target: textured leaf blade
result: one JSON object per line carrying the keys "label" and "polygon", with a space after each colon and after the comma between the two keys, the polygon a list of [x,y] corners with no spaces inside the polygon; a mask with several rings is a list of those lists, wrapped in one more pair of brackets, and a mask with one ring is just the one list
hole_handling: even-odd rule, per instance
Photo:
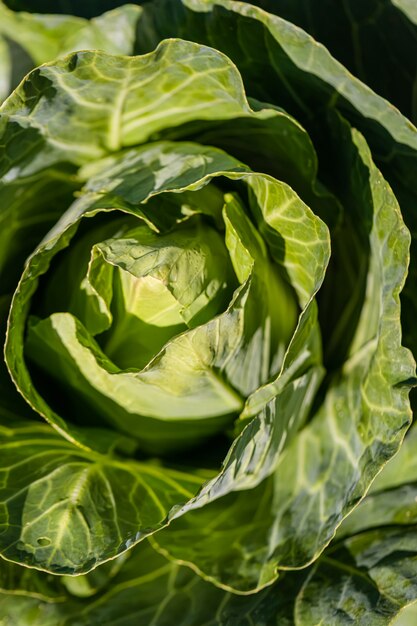
{"label": "textured leaf blade", "polygon": [[[66,594],[56,602],[51,598],[48,603],[39,598],[19,596],[0,591],[0,619],[7,618],[12,626],[98,626],[103,623],[112,626],[132,622],[162,626],[173,621],[179,626],[217,626],[221,624],[225,626],[251,626],[255,623],[267,626],[274,626],[278,619],[280,624],[290,625],[293,601],[291,592],[297,588],[297,583],[286,585],[284,594],[277,589],[267,590],[255,596],[241,597],[221,590],[202,580],[188,568],[167,561],[152,549],[145,541],[133,551],[118,573],[111,580],[111,585],[87,600]],[[46,588],[51,585],[45,574],[29,570],[29,575],[34,579],[44,578],[43,583]],[[78,578],[87,585],[96,572]],[[16,582],[21,571],[15,567]]]}
{"label": "textured leaf blade", "polygon": [[83,572],[108,559],[113,558],[163,525],[171,508],[189,499],[202,483],[201,477],[179,472],[147,462],[123,461],[110,456],[87,454],[59,436],[48,426],[23,423],[13,428],[2,428],[2,436],[1,551],[3,558],[43,570],[71,574]]}
{"label": "textured leaf blade", "polygon": [[402,608],[416,599],[416,569],[417,559],[415,527],[408,530],[399,529],[376,530],[346,540],[341,548],[327,556],[323,556],[304,585],[297,599],[295,611],[295,621],[301,626],[322,621],[338,626],[350,623],[354,620],[376,626],[389,624]]}
{"label": "textured leaf blade", "polygon": [[[259,0],[256,4],[303,28],[318,41],[326,46],[332,54],[337,59],[358,78],[400,109],[405,116],[415,121],[415,101],[416,67],[414,51],[416,43],[417,32],[414,27],[417,23],[417,15],[416,6],[413,0],[394,0],[384,3],[376,3],[372,0],[366,0],[357,5],[352,2],[334,3],[324,0],[315,3],[313,12],[310,0],[285,0],[278,5],[271,0]],[[378,62],[384,57],[384,64]]]}

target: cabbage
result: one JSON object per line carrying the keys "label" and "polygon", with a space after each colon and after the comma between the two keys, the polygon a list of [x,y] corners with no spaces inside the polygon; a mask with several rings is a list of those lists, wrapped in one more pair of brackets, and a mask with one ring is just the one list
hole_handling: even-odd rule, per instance
{"label": "cabbage", "polygon": [[[0,111],[0,283],[5,359],[0,371],[0,620],[18,625],[245,625],[389,624],[401,609],[417,599],[417,466],[413,452],[415,436],[409,394],[417,381],[413,354],[417,354],[415,277],[417,131],[411,122],[415,92],[410,39],[417,22],[414,8],[399,0],[373,13],[375,2],[347,2],[328,9],[341,34],[325,28],[326,2],[318,2],[315,20],[312,2],[282,2],[282,18],[253,5],[232,0],[157,0],[141,6],[38,2],[40,14],[13,12],[26,4],[0,5],[0,93],[5,99]],[[388,58],[374,73],[363,43],[367,29],[379,36],[377,49]],[[397,81],[392,73],[406,51],[410,57]],[[351,72],[296,23],[323,40]],[[356,34],[351,55],[347,22]],[[276,13],[276,4],[259,2]]]}

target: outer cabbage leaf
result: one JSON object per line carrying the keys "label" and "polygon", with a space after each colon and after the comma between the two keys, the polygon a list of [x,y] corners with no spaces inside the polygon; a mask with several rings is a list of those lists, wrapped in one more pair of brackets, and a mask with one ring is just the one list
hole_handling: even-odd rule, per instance
{"label": "outer cabbage leaf", "polygon": [[[204,581],[189,569],[167,561],[153,550],[147,542],[143,542],[130,555],[119,571],[111,579],[111,585],[87,599],[68,594],[61,584],[61,597],[38,597],[32,594],[28,584],[24,587],[24,576],[21,582],[21,594],[17,603],[15,594],[0,591],[0,618],[8,619],[8,624],[22,626],[97,626],[104,623],[110,626],[135,623],[163,626],[172,622],[181,626],[217,626],[221,624],[225,626],[248,626],[261,623],[267,626],[274,626],[278,619],[280,624],[290,624],[293,603],[273,589],[248,597],[236,596],[219,589]],[[31,586],[42,585],[46,590],[51,584],[44,574],[30,570]],[[91,574],[80,578],[79,586],[88,585]],[[20,575],[22,570],[13,565],[15,577]]]}
{"label": "outer cabbage leaf", "polygon": [[[372,625],[382,625],[394,623],[393,619],[402,609],[415,601],[416,595],[417,566],[416,525],[416,489],[415,476],[410,470],[409,458],[412,468],[415,455],[415,430],[413,427],[396,457],[389,461],[373,484],[372,491],[342,524],[338,531],[335,541],[312,568],[297,598],[295,608],[295,624],[306,625],[321,619],[336,626],[347,624],[353,620]],[[395,623],[408,625],[406,610]],[[410,607],[411,624],[415,608]]]}
{"label": "outer cabbage leaf", "polygon": [[[190,570],[160,557],[145,542],[127,554],[127,561],[109,564],[113,571],[106,565],[85,576],[61,579],[4,562],[2,569],[0,616],[19,626],[86,624],[96,625],[107,619],[109,624],[119,624],[134,619],[150,620],[157,626],[175,618],[176,623],[199,626],[203,620],[209,624],[253,624],[306,626],[324,617],[327,623],[342,625],[353,620],[386,626],[414,594],[416,561],[414,544],[415,526],[409,526],[405,531],[391,522],[387,529],[369,530],[386,523],[384,500],[378,499],[383,508],[374,508],[375,515],[369,517],[368,496],[341,526],[340,535],[345,537],[342,543],[332,544],[314,566],[299,572],[287,572],[271,587],[254,595],[243,597],[224,592],[204,581]],[[407,438],[400,454],[383,469],[379,480],[382,485],[391,472],[390,465],[398,464],[401,455],[406,456],[413,454],[413,438]],[[362,535],[349,524],[353,517],[363,520]],[[379,493],[389,496],[389,487]],[[398,489],[404,491],[406,484],[401,484]],[[406,620],[408,610],[400,617]]]}
{"label": "outer cabbage leaf", "polygon": [[[109,624],[123,624],[136,619],[160,626],[175,619],[175,623],[199,626],[203,623],[213,625],[256,624],[294,626],[306,626],[324,619],[327,623],[339,626],[355,621],[387,626],[415,594],[416,549],[414,525],[405,531],[392,526],[385,529],[371,530],[330,546],[316,564],[299,572],[285,572],[274,585],[256,594],[242,597],[222,591],[199,578],[192,570],[164,559],[156,553],[144,542],[127,554],[127,560],[102,566],[90,574],[75,578],[59,578],[9,564],[3,569],[8,582],[1,585],[0,618],[7,616],[9,623],[24,626],[84,624],[98,625],[105,620]],[[412,606],[410,622],[406,621],[410,610],[401,613],[397,626],[412,623]],[[367,519],[366,498],[353,515],[363,510],[363,520]],[[373,522],[383,523],[383,516]]]}
{"label": "outer cabbage leaf", "polygon": [[310,0],[284,0],[277,5],[273,0],[259,0],[251,4],[257,4],[263,8],[301,27],[327,47],[335,58],[365,83],[396,106],[411,120],[417,120],[417,69],[415,51],[417,40],[417,17],[416,4],[411,0],[391,0],[387,2],[379,0],[366,0],[359,2],[348,0],[337,3],[327,0],[320,0],[314,3],[314,11]]}
{"label": "outer cabbage leaf", "polygon": [[151,461],[122,460],[112,456],[84,451],[58,435],[47,425],[22,422],[12,428],[1,427],[2,460],[1,465],[1,533],[2,555],[6,559],[62,574],[85,571],[125,550],[166,523],[168,514],[172,507],[189,499],[203,483],[206,476],[176,471]]}
{"label": "outer cabbage leaf", "polygon": [[416,596],[417,538],[415,526],[405,530],[401,528],[381,529],[367,532],[345,540],[340,548],[319,560],[298,596],[295,611],[295,619],[297,624],[304,626],[321,621],[337,625],[351,624],[353,620],[372,626],[388,625],[402,608],[415,600]]}

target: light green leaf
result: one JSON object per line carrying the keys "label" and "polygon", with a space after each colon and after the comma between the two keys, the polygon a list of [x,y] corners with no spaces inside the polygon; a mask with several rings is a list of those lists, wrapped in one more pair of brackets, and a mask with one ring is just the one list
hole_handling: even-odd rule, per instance
{"label": "light green leaf", "polygon": [[[5,364],[2,359],[0,362],[0,418],[10,420],[22,418],[30,419],[36,415],[24,401],[16,389],[11,380]],[[11,296],[0,296],[0,337],[4,338],[5,334],[7,317],[11,301]]]}
{"label": "light green leaf", "polygon": [[[258,327],[263,327],[264,340],[260,355],[252,354],[252,369],[259,358],[263,361],[257,383],[246,388],[243,392],[246,396],[277,373],[281,368],[284,354],[295,327],[298,311],[293,291],[290,286],[280,274],[270,257],[264,242],[245,212],[245,208],[239,201],[238,196],[225,196],[225,203],[223,214],[226,230],[225,239],[236,275],[242,284],[251,277],[251,289],[257,306],[252,314],[254,319],[258,318]],[[260,211],[267,212],[272,201],[269,197],[262,203]],[[321,252],[326,253],[325,242],[316,241],[318,249],[323,243]],[[250,178],[250,190],[258,180]],[[294,250],[289,249],[288,258],[295,257]],[[271,183],[268,187],[272,194],[276,188]],[[299,287],[301,280],[295,280],[294,285]],[[307,215],[303,210],[303,219]],[[284,221],[281,216],[280,225]],[[301,269],[301,262],[297,267]]]}
{"label": "light green leaf", "polygon": [[[92,228],[75,243],[49,279],[36,313],[43,318],[52,312],[65,310],[74,314],[93,336],[109,331],[98,339],[104,351],[119,367],[141,369],[154,357],[168,340],[183,331],[209,321],[213,316],[226,310],[237,282],[222,237],[210,226],[195,218],[177,228],[175,233],[157,234],[144,224],[139,225],[136,219],[127,220],[120,216],[118,220]],[[194,191],[194,202],[205,201],[211,194]],[[165,208],[156,202],[154,210],[163,213]],[[223,202],[223,195],[217,190],[220,197],[219,218]],[[70,287],[63,293],[62,283],[67,283]],[[178,221],[187,219],[178,214]],[[179,201],[183,194],[176,194]],[[200,211],[206,211],[204,204]]]}
{"label": "light green leaf", "polygon": [[[199,220],[192,220],[176,229],[175,234],[157,235],[144,225],[129,230],[122,236],[104,241],[95,246],[89,266],[90,282],[94,280],[91,271],[102,277],[106,267],[115,270],[107,278],[106,284],[98,287],[104,289],[114,281],[114,296],[108,300],[108,306],[113,299],[113,319],[105,339],[101,341],[105,353],[123,369],[134,367],[139,369],[145,366],[171,338],[185,330],[206,322],[226,309],[231,299],[236,282],[223,239],[213,228]],[[93,335],[98,333],[92,329]]]}
{"label": "light green leaf", "polygon": [[57,313],[29,328],[27,351],[29,358],[54,378],[75,397],[72,410],[78,415],[88,417],[92,409],[100,419],[112,425],[119,431],[136,438],[144,449],[154,454],[196,445],[209,436],[225,429],[242,407],[243,401],[239,394],[215,372],[220,365],[210,349],[218,332],[225,339],[220,346],[221,359],[241,338],[236,336],[245,301],[244,296],[220,321],[179,336],[166,346],[143,371],[123,371],[109,360],[78,320],[68,313]]}
{"label": "light green leaf", "polygon": [[[155,52],[137,57],[113,57],[97,51],[81,52],[34,71],[28,78],[28,84],[41,88],[29,112],[25,111],[25,120],[22,119],[23,108],[19,89],[14,92],[3,108],[9,123],[18,122],[38,130],[48,147],[48,160],[56,158],[57,150],[61,159],[65,156],[80,165],[125,147],[142,143],[162,130],[173,126],[177,127],[194,120],[230,119],[244,111],[250,112],[243,90],[240,76],[233,65],[224,55],[210,48],[183,41],[169,40],[160,44]],[[55,115],[46,115],[49,106],[44,88],[50,85],[55,87],[53,103]],[[94,87],[84,89],[87,78],[94,79]],[[67,121],[71,118],[71,127],[62,124],[64,109]],[[31,163],[31,171],[35,171],[36,163]],[[166,73],[168,67],[176,72]]]}

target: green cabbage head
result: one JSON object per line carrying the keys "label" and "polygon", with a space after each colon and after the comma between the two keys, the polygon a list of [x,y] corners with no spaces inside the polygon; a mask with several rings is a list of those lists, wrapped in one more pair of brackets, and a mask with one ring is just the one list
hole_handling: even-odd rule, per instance
{"label": "green cabbage head", "polygon": [[[415,252],[417,131],[410,121],[341,65],[326,49],[296,25],[251,4],[229,0],[157,0],[141,6],[125,5],[95,18],[17,13],[0,4],[1,95],[7,96],[0,110],[0,303],[5,349],[0,379],[0,623],[21,625],[246,626],[384,625],[417,597],[417,466],[414,460],[415,430],[402,442],[413,417],[408,393],[415,382],[416,256]],[[283,15],[313,31],[300,2],[281,7]],[[398,0],[391,6],[414,33],[417,16]],[[349,0],[352,24],[360,30],[363,19]],[[416,86],[402,81],[399,107]],[[357,55],[342,60],[358,75]],[[324,31],[322,38],[339,53],[334,37]],[[374,86],[385,96],[384,84],[377,72]],[[274,2],[263,2],[266,10],[278,12]],[[61,10],[79,13],[73,1]],[[386,63],[395,67],[395,49]],[[98,14],[92,1],[87,14]]]}

